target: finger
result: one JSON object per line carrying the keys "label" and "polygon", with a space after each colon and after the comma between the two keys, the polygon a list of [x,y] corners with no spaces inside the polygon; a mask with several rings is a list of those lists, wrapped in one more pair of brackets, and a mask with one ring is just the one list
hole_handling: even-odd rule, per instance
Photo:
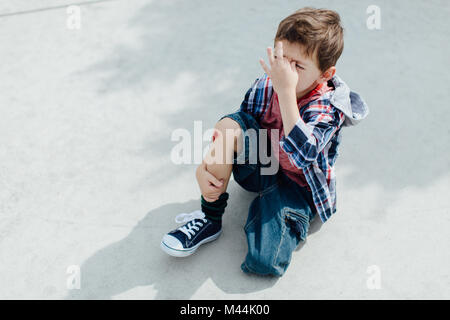
{"label": "finger", "polygon": [[[206,163],[203,163],[202,161],[202,168],[205,172],[206,180],[215,186],[222,186],[223,183],[220,181],[213,175],[207,170]],[[224,180],[222,179],[221,179],[222,181]]]}
{"label": "finger", "polygon": [[213,185],[215,184],[209,183],[208,187],[211,193],[212,192],[220,192],[218,191],[222,189],[222,187],[221,187]]}
{"label": "finger", "polygon": [[270,77],[269,70],[268,66],[267,66],[262,58],[259,61],[262,67],[266,74]]}
{"label": "finger", "polygon": [[277,41],[275,45],[275,56],[278,58],[283,59],[283,52],[282,43],[281,41]]}
{"label": "finger", "polygon": [[210,183],[216,187],[220,187],[224,184],[220,181],[213,175],[207,171],[206,173],[207,177],[207,179]]}
{"label": "finger", "polygon": [[221,189],[215,188],[217,187],[210,185],[212,186],[207,187],[204,192],[207,197],[212,198],[216,198],[220,196],[223,192]]}
{"label": "finger", "polygon": [[218,191],[212,192],[206,191],[205,193],[207,197],[211,198],[212,199],[218,198],[220,196],[221,192],[216,192]]}
{"label": "finger", "polygon": [[296,62],[294,61],[293,60],[290,64],[292,71],[296,71]]}
{"label": "finger", "polygon": [[271,47],[268,47],[267,50],[268,57],[269,63],[272,67],[272,63],[273,64],[275,59],[274,58],[273,52]]}
{"label": "finger", "polygon": [[208,202],[213,202],[217,200],[219,198],[215,199],[217,198],[210,198],[204,195],[203,194],[203,198]]}

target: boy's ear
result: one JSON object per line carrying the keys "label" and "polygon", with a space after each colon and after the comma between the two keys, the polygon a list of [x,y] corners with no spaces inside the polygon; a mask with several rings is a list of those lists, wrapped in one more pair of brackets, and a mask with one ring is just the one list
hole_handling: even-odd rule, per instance
{"label": "boy's ear", "polygon": [[332,66],[323,73],[322,73],[321,77],[322,82],[328,81],[329,80],[334,76],[336,72],[336,68],[333,66]]}

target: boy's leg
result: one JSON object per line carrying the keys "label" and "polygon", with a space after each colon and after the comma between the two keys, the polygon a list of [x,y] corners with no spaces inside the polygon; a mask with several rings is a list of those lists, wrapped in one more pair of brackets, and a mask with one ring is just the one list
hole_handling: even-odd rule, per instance
{"label": "boy's leg", "polygon": [[242,263],[241,268],[245,273],[253,273],[261,275],[269,275],[282,276],[285,272],[290,264],[292,253],[298,245],[300,241],[305,241],[308,231],[310,223],[315,216],[309,205],[304,189],[282,174],[280,177],[279,183],[261,194],[252,204],[249,210],[249,217],[245,226],[245,230],[247,238],[248,252],[244,262]]}
{"label": "boy's leg", "polygon": [[263,168],[272,167],[272,162],[261,164],[261,157],[266,156],[270,153],[270,159],[277,161],[272,155],[269,136],[265,135],[260,136],[260,127],[256,120],[249,114],[242,112],[236,112],[224,116],[216,123],[212,146],[205,157],[207,171],[217,179],[223,181],[223,185],[219,189],[212,201],[207,199],[206,195],[201,195],[201,200],[202,210],[209,219],[221,221],[228,199],[227,186],[232,172],[237,183],[242,187],[248,191],[261,193],[275,185],[278,178],[278,170],[262,173]]}
{"label": "boy's leg", "polygon": [[[221,120],[230,119],[234,120],[239,126],[240,130],[236,131],[234,143],[234,155],[228,154],[227,161],[233,160],[232,171],[236,183],[246,190],[252,192],[261,192],[276,183],[278,170],[273,168],[277,168],[277,159],[271,155],[271,143],[267,133],[261,132],[261,129],[254,117],[244,112],[240,111],[223,116]],[[266,141],[260,140],[265,138]],[[262,157],[264,161],[261,163]]]}
{"label": "boy's leg", "polygon": [[[199,169],[208,171],[208,173],[213,175],[217,180],[222,181],[221,187],[214,187],[216,194],[212,200],[210,194],[201,194],[201,211],[205,214],[206,218],[220,224],[222,219],[223,214],[227,205],[228,193],[226,192],[233,166],[234,154],[241,149],[240,145],[241,127],[237,122],[230,118],[223,118],[216,123],[211,145],[201,165],[205,169],[199,168]],[[197,180],[200,185],[206,181],[200,181],[197,175]]]}
{"label": "boy's leg", "polygon": [[[161,248],[170,255],[181,257],[190,255],[203,243],[216,239],[221,234],[221,219],[227,204],[228,197],[227,188],[232,171],[235,181],[247,191],[263,193],[276,184],[277,174],[267,175],[261,175],[261,165],[259,161],[259,134],[258,136],[259,125],[252,116],[242,112],[236,112],[222,117],[215,126],[217,134],[204,160],[202,165],[206,164],[207,171],[219,180],[224,180],[218,194],[220,194],[218,200],[208,201],[201,195],[201,209],[187,215],[182,214],[188,223],[164,235],[161,244]],[[256,153],[258,160],[254,163]]]}
{"label": "boy's leg", "polygon": [[218,121],[215,126],[215,132],[213,136],[213,140],[210,148],[202,162],[206,165],[206,170],[218,179],[223,181],[223,184],[221,188],[221,193],[226,192],[233,166],[233,158],[235,153],[239,153],[242,148],[242,144],[241,140],[242,134],[241,126],[234,120],[228,117],[226,117]]}
{"label": "boy's leg", "polygon": [[[241,129],[239,124],[233,120],[228,118],[223,118],[215,126],[215,137],[210,149],[205,157],[204,162],[209,173],[213,175],[219,180],[223,180],[218,199],[212,201],[208,201],[201,195],[201,209],[188,214],[181,214],[176,218],[184,221],[186,224],[164,235],[161,244],[161,248],[167,253],[173,256],[180,257],[185,257],[190,255],[195,252],[198,247],[204,243],[212,241],[218,238],[221,233],[221,219],[227,204],[228,196],[226,190],[232,170],[234,153],[239,150],[238,147],[237,137],[233,137],[235,129]],[[235,132],[239,134],[239,130]]]}

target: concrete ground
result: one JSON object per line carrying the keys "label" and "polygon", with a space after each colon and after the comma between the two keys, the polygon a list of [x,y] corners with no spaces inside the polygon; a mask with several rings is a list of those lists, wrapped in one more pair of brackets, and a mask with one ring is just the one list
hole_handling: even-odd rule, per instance
{"label": "concrete ground", "polygon": [[[448,101],[449,9],[449,1],[213,1],[137,0],[125,1],[4,0],[0,4],[0,298],[6,299],[316,299],[450,299],[450,194]],[[336,9],[341,15],[346,32],[344,53],[337,66],[340,77],[369,104],[371,114],[359,126],[345,129],[337,165],[338,213],[324,225],[314,224],[307,241],[294,254],[288,272],[280,279],[244,275],[239,268],[247,249],[243,229],[249,204],[255,195],[243,190],[233,181],[229,185],[230,200],[224,218],[224,233],[218,241],[206,245],[191,257],[178,259],[167,256],[158,246],[163,234],[177,226],[173,218],[179,213],[198,209],[200,195],[194,176],[195,165],[176,165],[170,160],[172,131],[181,127],[193,133],[194,120],[202,120],[203,131],[214,126],[219,117],[238,108],[247,89],[263,71],[257,59],[267,59],[265,48],[271,45],[279,22],[294,10],[307,5]],[[366,25],[368,5],[380,7],[381,30],[370,30]],[[73,29],[74,11],[66,11],[69,4],[80,8],[80,29]]]}

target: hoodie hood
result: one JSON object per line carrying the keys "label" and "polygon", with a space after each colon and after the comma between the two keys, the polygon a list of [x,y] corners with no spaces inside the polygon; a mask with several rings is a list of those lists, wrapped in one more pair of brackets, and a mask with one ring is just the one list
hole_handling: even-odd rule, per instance
{"label": "hoodie hood", "polygon": [[335,89],[329,93],[331,93],[330,101],[333,106],[340,110],[345,114],[346,118],[343,125],[348,126],[356,125],[365,118],[366,118],[369,113],[369,109],[367,105],[360,96],[360,95],[355,92],[351,91],[349,87],[336,74],[328,81],[331,81]]}

